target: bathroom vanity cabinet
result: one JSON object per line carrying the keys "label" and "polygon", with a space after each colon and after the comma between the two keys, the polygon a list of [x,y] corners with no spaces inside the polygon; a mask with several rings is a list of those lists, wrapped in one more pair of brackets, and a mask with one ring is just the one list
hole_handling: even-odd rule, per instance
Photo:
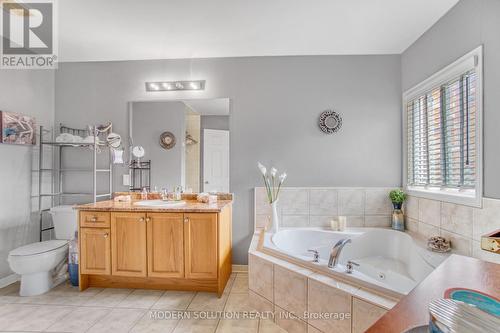
{"label": "bathroom vanity cabinet", "polygon": [[188,290],[217,292],[221,296],[231,273],[231,201],[220,201],[216,204],[203,204],[196,202],[189,202],[181,208],[170,209],[144,208],[137,209],[132,203],[116,203],[111,200],[77,207],[79,211],[80,281],[80,291],[90,286],[105,287]]}

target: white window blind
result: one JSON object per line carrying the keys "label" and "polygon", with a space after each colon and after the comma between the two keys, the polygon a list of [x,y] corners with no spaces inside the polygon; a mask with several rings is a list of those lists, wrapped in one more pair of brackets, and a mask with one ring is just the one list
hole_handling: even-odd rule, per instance
{"label": "white window blind", "polygon": [[450,80],[434,87],[406,101],[407,137],[407,184],[411,186],[459,189],[475,189],[477,179],[477,155],[476,146],[477,96],[476,92],[478,80],[476,70],[472,69],[462,73]]}

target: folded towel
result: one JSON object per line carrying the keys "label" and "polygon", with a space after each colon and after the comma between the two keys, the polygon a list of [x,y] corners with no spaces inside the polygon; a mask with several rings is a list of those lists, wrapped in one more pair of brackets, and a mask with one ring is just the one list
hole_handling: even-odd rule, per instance
{"label": "folded towel", "polygon": [[75,142],[75,136],[71,134],[67,133],[62,133],[56,137],[56,142],[63,143],[71,143]]}

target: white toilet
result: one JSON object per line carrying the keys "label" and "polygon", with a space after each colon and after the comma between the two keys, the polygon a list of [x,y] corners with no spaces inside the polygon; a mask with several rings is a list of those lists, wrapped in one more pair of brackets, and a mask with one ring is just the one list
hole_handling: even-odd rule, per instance
{"label": "white toilet", "polygon": [[50,209],[50,213],[52,216],[56,240],[52,240],[29,244],[10,251],[8,258],[9,265],[13,271],[21,276],[20,296],[31,296],[43,294],[57,284],[55,280],[57,277],[58,269],[65,263],[68,253],[68,241],[73,238],[77,229],[77,213],[72,206],[58,206]]}

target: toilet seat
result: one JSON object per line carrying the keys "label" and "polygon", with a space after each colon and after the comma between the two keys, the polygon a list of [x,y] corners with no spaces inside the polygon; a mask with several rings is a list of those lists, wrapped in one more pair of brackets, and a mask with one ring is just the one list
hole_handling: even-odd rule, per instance
{"label": "toilet seat", "polygon": [[51,289],[54,285],[54,280],[53,269],[57,267],[67,258],[68,248],[68,240],[52,240],[43,242],[29,244],[11,251],[7,259],[10,267],[13,271],[21,276],[20,296],[33,296],[42,294]]}
{"label": "toilet seat", "polygon": [[68,240],[48,240],[50,241],[39,242],[26,245],[15,249],[10,251],[9,256],[30,256],[44,253],[53,251],[63,247],[68,244]]}

